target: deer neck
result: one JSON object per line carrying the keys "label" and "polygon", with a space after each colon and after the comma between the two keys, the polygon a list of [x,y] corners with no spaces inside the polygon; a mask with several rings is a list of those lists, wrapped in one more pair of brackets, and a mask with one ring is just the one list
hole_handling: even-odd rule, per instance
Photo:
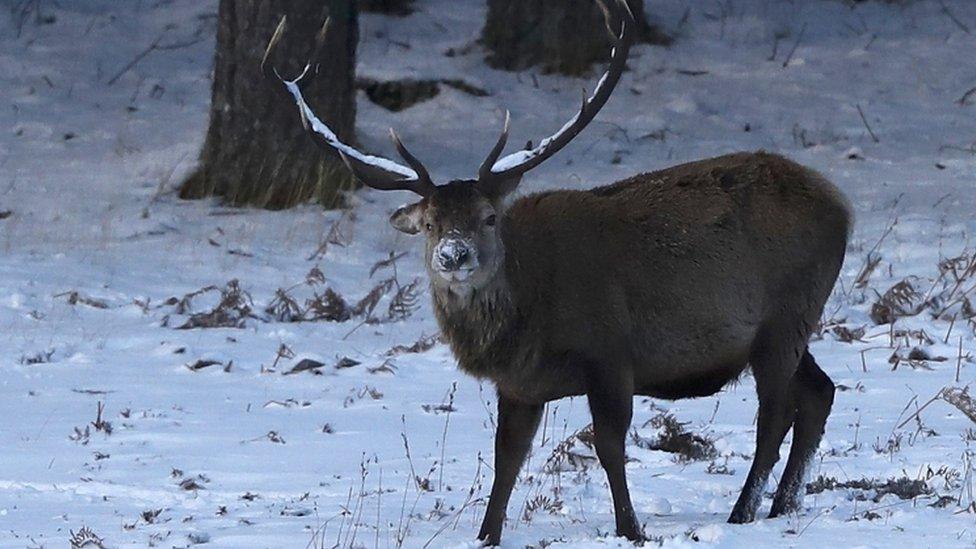
{"label": "deer neck", "polygon": [[505,276],[501,272],[484,287],[460,292],[444,286],[432,285],[434,309],[444,339],[449,343],[461,369],[479,378],[493,378],[511,363],[512,355],[515,351],[514,339],[517,321],[517,310]]}

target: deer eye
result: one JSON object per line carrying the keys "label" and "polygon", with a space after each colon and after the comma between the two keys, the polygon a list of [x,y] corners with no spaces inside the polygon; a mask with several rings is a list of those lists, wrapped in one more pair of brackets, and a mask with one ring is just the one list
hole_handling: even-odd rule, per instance
{"label": "deer eye", "polygon": [[433,229],[433,227],[431,223],[426,223],[425,227],[428,232],[431,232]]}
{"label": "deer eye", "polygon": [[486,218],[484,222],[486,226],[494,226],[496,223],[496,215],[492,214]]}

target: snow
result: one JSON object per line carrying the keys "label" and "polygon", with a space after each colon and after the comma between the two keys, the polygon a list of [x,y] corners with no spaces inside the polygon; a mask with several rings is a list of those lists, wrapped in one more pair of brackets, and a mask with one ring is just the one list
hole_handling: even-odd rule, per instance
{"label": "snow", "polygon": [[[583,113],[581,109],[571,118],[554,134],[541,140],[537,146],[529,150],[517,151],[499,159],[492,167],[491,171],[496,174],[523,164],[532,159],[544,154],[554,141],[572,130]],[[603,89],[610,73],[604,73],[597,84],[592,95],[584,100],[584,104],[589,104]],[[611,57],[617,52],[615,47],[611,51]],[[506,113],[506,128],[508,125],[508,113]]]}
{"label": "snow", "polygon": [[[424,282],[412,313],[387,320],[396,285],[372,309],[380,322],[274,322],[264,310],[282,287],[300,303],[329,287],[353,304],[391,276],[403,287],[425,274],[421,243],[390,228],[386,217],[407,195],[366,190],[355,193],[352,213],[305,206],[281,212],[226,208],[213,201],[178,201],[173,190],[190,169],[205,137],[216,2],[36,2],[55,21],[41,24],[0,11],[0,210],[0,280],[0,547],[61,546],[86,527],[112,547],[208,545],[226,547],[473,547],[491,480],[494,390],[460,373],[445,344],[421,344],[437,331]],[[905,500],[848,487],[809,494],[799,515],[741,525],[725,524],[754,452],[756,398],[750,377],[710,398],[672,402],[635,399],[634,428],[651,437],[647,421],[665,408],[693,432],[715,438],[718,459],[678,463],[673,455],[628,444],[630,486],[639,520],[663,546],[973,546],[973,421],[941,399],[913,414],[945,386],[963,386],[975,380],[973,325],[923,314],[897,320],[898,335],[870,320],[871,306],[894,284],[912,275],[925,293],[939,276],[938,261],[973,251],[976,103],[956,103],[976,82],[972,55],[976,40],[952,19],[976,27],[976,4],[962,0],[860,3],[747,1],[691,6],[677,0],[652,0],[647,11],[680,37],[669,51],[636,44],[618,90],[594,122],[563,151],[527,175],[519,192],[597,186],[651,169],[737,150],[765,148],[820,170],[849,196],[858,219],[837,288],[824,319],[865,334],[850,343],[829,331],[810,348],[840,389],[811,473],[843,481],[907,477],[922,480],[933,493]],[[512,111],[514,144],[549,134],[578,109],[579,87],[593,81],[534,73],[504,73],[485,68],[479,48],[468,48],[486,12],[482,1],[422,0],[408,19],[363,15],[358,73],[372,78],[462,78],[492,92],[480,99],[446,87],[433,100],[389,114],[359,95],[357,125],[362,148],[387,157],[395,153],[382,134],[395,125],[441,181],[471,175],[495,139],[506,108]],[[552,402],[512,499],[503,546],[618,547],[606,479],[590,459],[583,470],[548,472],[544,465],[556,446],[589,422],[585,400]],[[192,299],[186,311],[169,301],[213,284],[224,290],[233,278],[252,297],[254,317],[240,318],[242,328],[176,328],[218,304],[214,290]],[[152,51],[109,86],[108,81],[161,34],[185,47]],[[916,345],[943,361],[889,363]],[[871,250],[882,258],[863,286],[854,285]],[[305,358],[324,365],[283,376]],[[935,508],[935,494],[962,499]],[[873,141],[857,108],[879,139]]]}

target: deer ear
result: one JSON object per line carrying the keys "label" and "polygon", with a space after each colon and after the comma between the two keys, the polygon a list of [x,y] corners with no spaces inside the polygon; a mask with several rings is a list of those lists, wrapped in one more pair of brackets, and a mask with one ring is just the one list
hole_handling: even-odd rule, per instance
{"label": "deer ear", "polygon": [[396,229],[407,234],[416,234],[420,232],[422,227],[422,219],[424,210],[423,201],[400,207],[391,215],[390,220],[391,225]]}

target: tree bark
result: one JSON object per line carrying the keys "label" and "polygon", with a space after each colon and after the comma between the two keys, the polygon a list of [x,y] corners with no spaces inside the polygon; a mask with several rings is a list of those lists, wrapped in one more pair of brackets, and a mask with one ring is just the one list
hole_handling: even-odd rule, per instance
{"label": "tree bark", "polygon": [[[222,197],[227,203],[277,209],[314,199],[331,208],[341,202],[341,191],[352,187],[353,179],[336,155],[321,151],[305,133],[295,103],[278,79],[263,77],[261,63],[270,39],[283,15],[287,16],[285,33],[267,60],[286,79],[299,75],[307,62],[313,67],[303,82],[303,93],[320,118],[342,139],[348,142],[354,138],[355,104],[355,55],[358,33],[356,0],[305,1],[301,0],[220,0],[209,127],[197,170],[184,182],[180,190],[180,198]],[[316,39],[327,17],[330,21],[325,41],[316,49]]]}
{"label": "tree bark", "polygon": [[[594,62],[609,59],[610,42],[603,15],[595,0],[488,0],[488,13],[482,35],[482,41],[489,51],[487,62],[493,67],[508,70],[522,70],[541,63],[543,71],[574,75],[587,73]],[[646,21],[642,0],[626,0],[638,23],[636,40],[668,46],[672,39]]]}

